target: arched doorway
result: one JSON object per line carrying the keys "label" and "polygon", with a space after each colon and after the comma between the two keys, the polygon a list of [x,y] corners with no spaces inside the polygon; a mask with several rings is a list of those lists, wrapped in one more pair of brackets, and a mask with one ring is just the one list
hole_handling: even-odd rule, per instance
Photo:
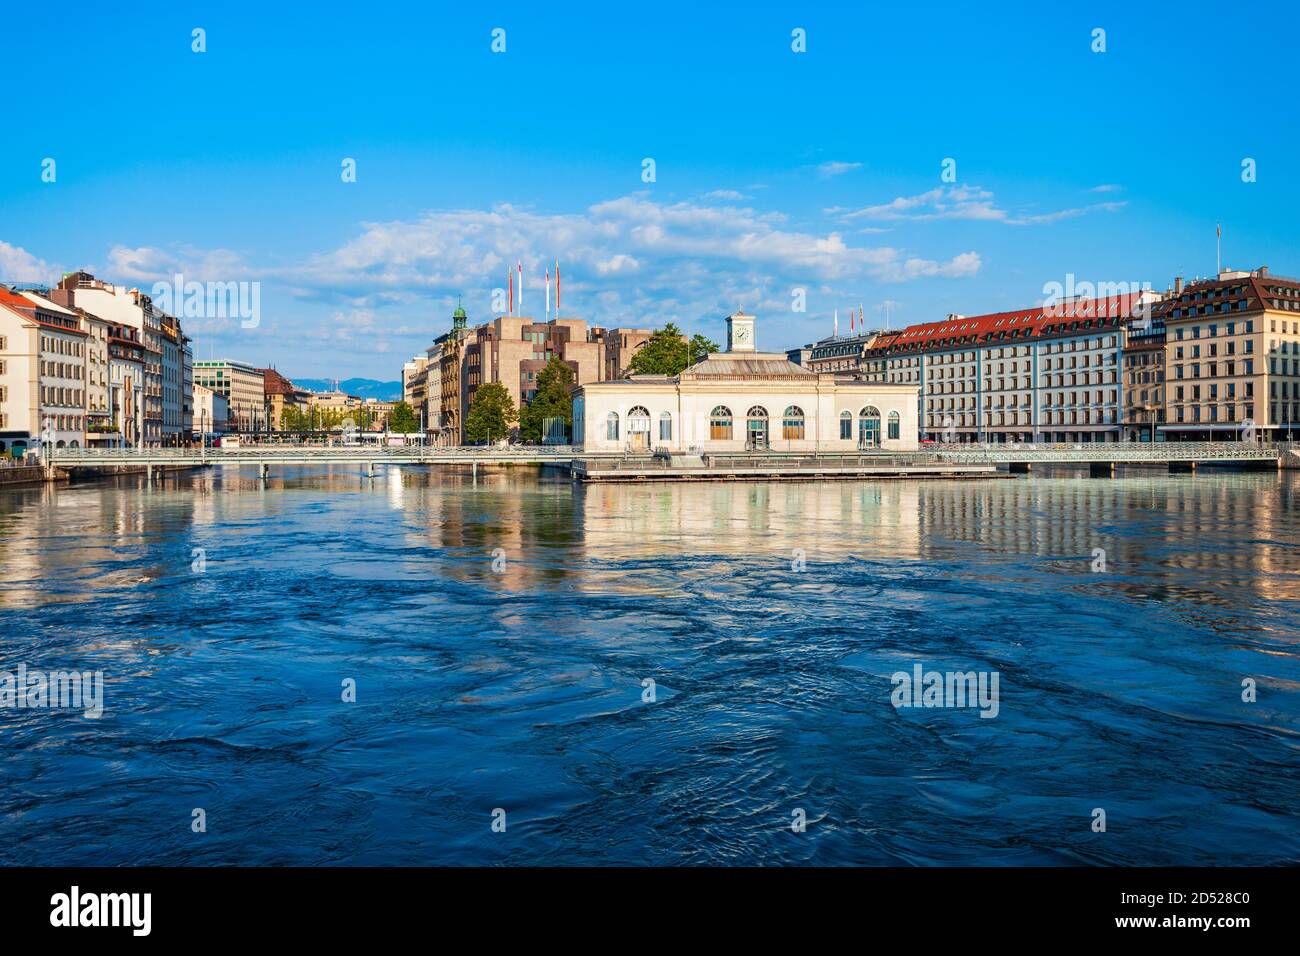
{"label": "arched doorway", "polygon": [[629,446],[635,450],[648,450],[650,446],[651,422],[651,416],[649,410],[642,406],[635,406],[629,410],[627,417],[627,430]]}
{"label": "arched doorway", "polygon": [[747,413],[747,424],[746,445],[747,449],[767,449],[769,445],[769,424],[767,410],[761,406],[752,406]]}
{"label": "arched doorway", "polygon": [[873,406],[866,406],[859,412],[859,430],[858,443],[860,448],[875,448],[880,447],[881,439],[881,419],[879,409]]}

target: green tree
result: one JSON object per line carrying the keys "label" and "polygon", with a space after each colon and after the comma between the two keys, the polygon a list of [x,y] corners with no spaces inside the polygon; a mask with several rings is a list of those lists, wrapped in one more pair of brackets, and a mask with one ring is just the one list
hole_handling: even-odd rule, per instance
{"label": "green tree", "polygon": [[672,323],[668,323],[663,329],[655,331],[650,338],[636,350],[628,366],[628,373],[648,374],[677,375],[690,365],[702,360],[711,352],[719,351],[719,345],[700,334],[695,334],[688,342],[679,329]]}
{"label": "green tree", "polygon": [[663,329],[657,330],[634,352],[626,372],[634,374],[650,374],[675,375],[681,372],[688,364],[688,345],[678,328],[672,323],[668,323]]}
{"label": "green tree", "polygon": [[521,408],[519,414],[520,440],[539,442],[543,440],[545,419],[562,418],[567,428],[572,426],[572,400],[570,389],[574,381],[574,374],[567,364],[557,357],[552,357],[546,366],[538,375],[536,392],[532,400]]}
{"label": "green tree", "polygon": [[720,346],[715,342],[701,334],[697,333],[692,337],[690,344],[690,364],[694,364],[706,358],[710,353],[720,351]]}
{"label": "green tree", "polygon": [[500,382],[488,382],[478,388],[465,420],[465,437],[468,442],[493,441],[507,437],[511,424],[517,420],[518,414],[508,392]]}
{"label": "green tree", "polygon": [[406,434],[419,431],[419,419],[408,402],[402,400],[395,405],[389,419],[389,431]]}

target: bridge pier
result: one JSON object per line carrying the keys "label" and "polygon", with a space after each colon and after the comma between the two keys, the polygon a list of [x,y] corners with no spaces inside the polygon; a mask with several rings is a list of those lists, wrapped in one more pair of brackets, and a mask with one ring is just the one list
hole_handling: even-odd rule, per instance
{"label": "bridge pier", "polygon": [[269,465],[265,463],[261,463],[259,466],[259,478],[264,481],[269,478]]}
{"label": "bridge pier", "polygon": [[146,464],[145,468],[146,478],[146,483],[151,485],[154,477],[154,466],[151,464]]}
{"label": "bridge pier", "polygon": [[477,460],[472,463],[472,479],[475,483],[477,479]]}
{"label": "bridge pier", "polygon": [[1116,462],[1089,462],[1089,476],[1095,478],[1102,477],[1100,478],[1114,477],[1116,466]]}
{"label": "bridge pier", "polygon": [[371,479],[375,478],[375,465],[373,461],[367,461],[365,476]]}
{"label": "bridge pier", "polygon": [[1195,474],[1197,467],[1197,462],[1193,460],[1170,460],[1168,463],[1168,470],[1169,474]]}

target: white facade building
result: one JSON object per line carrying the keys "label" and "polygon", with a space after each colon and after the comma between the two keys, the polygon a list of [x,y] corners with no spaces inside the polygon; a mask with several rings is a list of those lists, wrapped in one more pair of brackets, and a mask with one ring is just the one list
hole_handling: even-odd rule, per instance
{"label": "white facade building", "polygon": [[848,381],[830,373],[815,373],[790,362],[784,354],[754,351],[754,317],[739,313],[728,318],[728,352],[714,353],[675,376],[640,376],[583,385],[574,391],[574,442],[587,450],[653,450],[716,452],[766,450],[785,452],[840,452],[870,449],[909,451],[918,449],[918,387],[912,384]]}
{"label": "white facade building", "polygon": [[78,316],[35,296],[28,297],[0,288],[0,442],[5,443],[0,452],[7,455],[37,449],[46,444],[55,448],[82,447],[85,441],[86,413],[86,333]]}

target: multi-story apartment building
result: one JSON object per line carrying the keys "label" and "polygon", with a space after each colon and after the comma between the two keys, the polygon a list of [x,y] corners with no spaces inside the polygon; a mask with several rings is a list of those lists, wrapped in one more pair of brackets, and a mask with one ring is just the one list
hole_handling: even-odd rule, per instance
{"label": "multi-story apartment building", "polygon": [[185,407],[192,404],[192,396],[183,399],[185,338],[180,328],[179,319],[157,310],[161,358],[159,363],[163,445],[176,446],[189,440],[189,431],[185,431]]}
{"label": "multi-story apartment building", "polygon": [[1171,440],[1218,440],[1250,437],[1268,440],[1292,438],[1300,429],[1300,281],[1270,275],[1266,266],[1253,271],[1222,271],[1213,279],[1193,281],[1175,295],[1165,318],[1168,422],[1163,428]]}
{"label": "multi-story apartment building", "polygon": [[[457,445],[463,442],[464,407],[462,403],[464,377],[463,370],[465,346],[469,336],[466,313],[459,301],[453,313],[451,330],[435,339],[434,347],[438,349],[438,378],[440,395],[435,440],[442,444]],[[431,408],[426,420],[428,428],[435,424]],[[431,407],[433,395],[429,393]]]}
{"label": "multi-story apartment building", "polygon": [[304,411],[308,401],[307,393],[293,385],[292,381],[283,376],[273,368],[261,369],[264,381],[265,403],[271,430],[276,431],[283,429],[283,417],[286,409],[296,408]]}
{"label": "multi-story apartment building", "polygon": [[104,282],[85,272],[73,272],[65,275],[50,297],[64,307],[82,309],[112,323],[130,326],[140,331],[144,354],[143,427],[143,444],[155,446],[179,441],[183,418],[183,408],[192,402],[181,394],[184,386],[180,345],[181,333],[179,321],[154,308],[151,297],[137,290]]}
{"label": "multi-story apartment building", "polygon": [[603,329],[598,327],[591,330],[591,340],[600,343],[603,347],[603,357],[601,371],[601,377],[606,380],[618,380],[626,375],[634,353],[653,336],[652,330],[642,329],[620,328]]}
{"label": "multi-story apartment building", "polygon": [[246,363],[230,360],[201,360],[193,363],[194,384],[203,386],[224,397],[229,405],[230,431],[249,432],[266,431],[269,427],[269,414],[267,408],[263,370]]}
{"label": "multi-story apartment building", "polygon": [[206,441],[225,432],[230,421],[230,411],[229,404],[223,395],[201,385],[196,385],[193,390],[194,412],[194,434],[202,441]]}
{"label": "multi-story apartment building", "polygon": [[128,325],[110,324],[108,335],[109,389],[109,407],[112,426],[125,446],[137,447],[142,444],[144,435],[143,420],[145,362],[145,351],[140,338],[140,330]]}
{"label": "multi-story apartment building", "polygon": [[86,356],[88,332],[83,328],[80,316],[36,295],[24,295],[0,286],[0,442],[5,443],[0,452],[14,456],[47,444],[56,448],[84,447],[86,423]]}
{"label": "multi-story apartment building", "polygon": [[604,349],[599,337],[591,334],[584,320],[556,318],[543,323],[524,316],[504,315],[472,331],[465,348],[463,406],[469,408],[479,387],[486,382],[499,382],[504,385],[516,407],[531,400],[536,391],[536,376],[553,357],[558,357],[573,370],[576,384],[601,380],[604,367]]}
{"label": "multi-story apartment building", "polygon": [[403,399],[421,420],[429,402],[428,378],[429,359],[427,355],[419,356],[404,364],[402,381],[403,387]]}
{"label": "multi-story apartment building", "polygon": [[879,336],[866,352],[862,375],[870,380],[919,385],[922,437],[937,441],[1118,441],[1121,433],[1121,360],[1126,322],[1159,298],[1155,293],[1144,292],[1099,299],[1078,299],[1024,310],[968,317],[954,314],[943,321],[917,325]]}
{"label": "multi-story apartment building", "polygon": [[1123,388],[1122,438],[1127,441],[1152,442],[1165,439],[1160,429],[1166,423],[1165,384],[1165,361],[1166,330],[1164,318],[1171,303],[1167,300],[1156,305],[1149,315],[1128,323],[1125,342],[1121,356]]}
{"label": "multi-story apartment building", "polygon": [[181,333],[180,341],[181,379],[181,441],[189,441],[193,433],[194,414],[193,393],[193,358],[192,341],[188,335]]}
{"label": "multi-story apartment building", "polygon": [[87,411],[86,437],[88,447],[120,447],[124,442],[112,419],[110,403],[111,394],[109,348],[109,340],[112,324],[80,309],[80,318],[87,333],[86,375]]}
{"label": "multi-story apartment building", "polygon": [[861,373],[868,364],[868,352],[882,332],[872,331],[848,336],[830,336],[804,347],[808,354],[806,360],[798,363],[814,372]]}
{"label": "multi-story apartment building", "polygon": [[426,361],[422,376],[423,401],[420,406],[412,406],[421,424],[421,429],[429,441],[438,442],[442,438],[441,420],[441,404],[442,388],[441,379],[443,342],[436,342],[426,350]]}

